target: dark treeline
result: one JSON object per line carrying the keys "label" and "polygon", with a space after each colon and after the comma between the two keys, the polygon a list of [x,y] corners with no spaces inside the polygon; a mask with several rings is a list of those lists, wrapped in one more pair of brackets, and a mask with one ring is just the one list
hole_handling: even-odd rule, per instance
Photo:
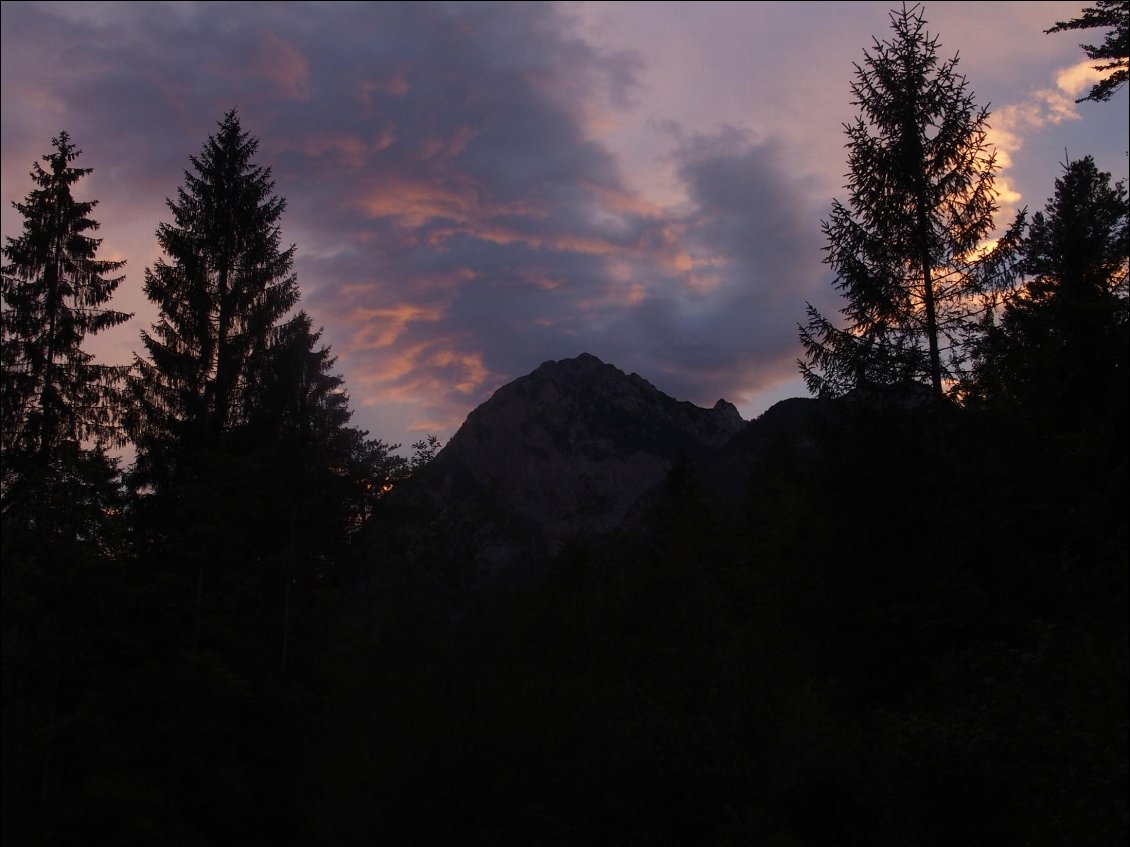
{"label": "dark treeline", "polygon": [[[1128,778],[1128,212],[1127,191],[1087,157],[1065,163],[1044,210],[1019,216],[992,252],[975,249],[993,230],[995,164],[985,146],[985,119],[951,62],[939,62],[919,11],[903,9],[856,73],[859,122],[849,126],[850,194],[826,222],[827,258],[847,305],[836,322],[809,308],[802,369],[821,401],[807,428],[782,431],[738,503],[721,503],[693,464],[676,465],[638,528],[593,537],[579,531],[560,545],[486,573],[478,555],[492,541],[439,501],[386,494],[395,487],[426,490],[435,439],[418,443],[410,460],[351,424],[348,394],[299,299],[294,252],[279,240],[285,204],[233,111],[193,158],[157,232],[165,257],[145,272],[145,292],[160,311],[131,367],[102,366],[83,350],[84,338],[129,319],[108,307],[122,264],[97,259],[95,203],[73,200],[78,150],[64,132],[31,173],[35,187],[18,206],[25,228],[3,248],[3,838],[32,845],[467,844],[1077,845],[1126,843]],[[137,453],[129,468],[110,456],[126,443]]]}

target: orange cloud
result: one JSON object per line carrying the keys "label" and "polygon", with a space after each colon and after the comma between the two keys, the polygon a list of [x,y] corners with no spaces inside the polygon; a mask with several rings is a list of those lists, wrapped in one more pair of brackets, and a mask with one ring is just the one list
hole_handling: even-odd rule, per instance
{"label": "orange cloud", "polygon": [[[405,231],[403,237],[441,251],[454,236],[468,235],[482,241],[502,245],[520,243],[535,249],[606,257],[643,255],[678,275],[689,272],[699,264],[682,245],[682,227],[662,222],[664,214],[659,208],[628,193],[588,183],[584,186],[611,204],[612,208],[595,203],[586,229],[592,226],[595,232],[574,231],[536,232],[508,223],[515,218],[545,220],[551,212],[540,199],[523,198],[497,203],[482,187],[464,174],[447,171],[443,164],[466,146],[474,135],[468,128],[441,140],[434,139],[425,143],[417,160],[441,168],[435,178],[416,178],[397,175],[387,176],[369,188],[360,205],[370,216],[394,219]],[[627,243],[615,239],[625,222],[617,215],[625,213],[647,218],[637,240]],[[424,233],[409,232],[427,227]]]}
{"label": "orange cloud", "polygon": [[607,240],[594,236],[584,235],[562,234],[545,239],[529,238],[528,241],[535,246],[547,246],[555,250],[592,255],[609,255],[617,253],[622,250]]}
{"label": "orange cloud", "polygon": [[464,193],[430,182],[395,178],[382,182],[376,190],[364,203],[368,212],[375,217],[395,217],[405,226],[419,228],[434,218],[447,218],[458,221],[469,220],[474,201]]}
{"label": "orange cloud", "polygon": [[433,419],[413,422],[406,427],[407,431],[412,432],[432,433],[453,427],[459,423],[459,419],[453,422],[449,419],[445,421]]}
{"label": "orange cloud", "polygon": [[[417,366],[422,353],[435,342],[431,341],[423,341],[392,353],[384,355],[377,361],[361,367],[354,378],[362,384],[370,387],[370,391],[366,393],[365,404],[371,405],[383,399],[395,401],[414,401],[418,393],[414,389],[420,378]],[[411,373],[414,377],[405,384],[397,384]],[[374,388],[383,384],[381,388]]]}
{"label": "orange cloud", "polygon": [[448,369],[453,367],[462,372],[463,378],[455,384],[455,390],[463,394],[471,394],[481,385],[489,373],[483,363],[481,353],[461,353],[450,350],[443,350],[434,352],[425,364],[435,367]]}
{"label": "orange cloud", "polygon": [[1023,198],[1003,172],[1012,166],[1014,155],[1023,147],[1026,136],[1031,132],[1080,118],[1073,97],[1102,76],[1091,69],[1087,62],[1082,62],[1068,68],[1062,69],[1055,75],[1056,87],[1034,89],[1020,102],[1004,106],[992,114],[986,140],[996,152],[996,163],[1001,172],[997,175],[995,188],[998,202],[1005,213],[1001,218],[1007,223]]}
{"label": "orange cloud", "polygon": [[441,337],[419,342],[382,357],[376,362],[361,366],[355,379],[366,387],[362,401],[364,405],[375,405],[381,403],[402,403],[454,410],[456,405],[465,415],[466,402],[448,403],[444,399],[453,391],[466,397],[477,393],[491,375],[483,361],[481,353],[457,349],[450,338]]}
{"label": "orange cloud", "polygon": [[[442,180],[425,180],[400,177],[391,177],[381,181],[360,204],[373,217],[391,217],[406,229],[417,229],[429,224],[433,227],[425,235],[426,243],[433,248],[442,249],[445,242],[457,234],[468,234],[485,241],[501,244],[521,242],[540,248],[545,239],[525,234],[498,221],[503,218],[516,217],[543,219],[548,213],[538,202],[522,199],[507,203],[493,203],[486,193],[465,177],[453,175]],[[449,225],[436,227],[436,221],[448,221]]]}
{"label": "orange cloud", "polygon": [[372,308],[358,307],[353,309],[347,317],[349,324],[362,324],[354,333],[349,346],[350,351],[382,349],[390,347],[401,337],[410,322],[427,321],[437,321],[442,317],[443,309],[438,306],[424,306],[408,304],[400,304],[389,308]]}
{"label": "orange cloud", "polygon": [[1096,70],[1092,61],[1083,61],[1073,66],[1060,70],[1056,78],[1056,83],[1058,88],[1073,98],[1077,98],[1094,85],[1112,74],[1114,69],[1103,71]]}

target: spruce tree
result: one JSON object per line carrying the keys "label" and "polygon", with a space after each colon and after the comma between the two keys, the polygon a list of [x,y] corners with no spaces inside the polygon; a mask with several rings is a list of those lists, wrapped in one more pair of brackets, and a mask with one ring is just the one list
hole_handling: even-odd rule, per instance
{"label": "spruce tree", "polygon": [[117,598],[105,579],[110,561],[125,548],[119,515],[123,506],[116,463],[105,455],[105,447],[122,441],[117,419],[118,391],[125,369],[99,364],[83,346],[87,337],[128,320],[130,315],[105,307],[122,280],[123,262],[97,259],[99,224],[91,217],[97,202],[76,200],[73,189],[92,169],[74,166],[80,153],[65,131],[30,172],[35,188],[15,208],[22,218],[22,234],[6,241],[1,285],[0,358],[2,369],[0,440],[2,464],[0,553],[3,716],[3,832],[22,844],[49,841],[70,805],[64,787],[83,768],[76,750],[92,724],[82,720],[97,684],[89,666],[97,663],[98,613]]}
{"label": "spruce tree", "polygon": [[[116,274],[125,262],[96,259],[101,240],[92,235],[100,225],[90,216],[98,201],[77,201],[71,191],[92,169],[73,166],[80,153],[65,131],[52,139],[53,150],[32,166],[31,177],[36,185],[23,202],[13,204],[23,218],[23,234],[7,240],[0,292],[3,301],[0,350],[3,376],[2,423],[5,514],[16,500],[28,505],[62,481],[81,482],[77,469],[102,460],[101,447],[123,441],[117,423],[117,388],[124,375],[123,368],[100,364],[82,347],[86,337],[127,321],[131,315],[104,307],[124,277]],[[75,507],[74,501],[56,503],[58,515]]]}
{"label": "spruce tree", "polygon": [[139,450],[133,474],[139,535],[157,567],[181,582],[181,597],[193,597],[185,612],[190,652],[222,647],[238,677],[280,666],[264,659],[280,655],[285,669],[295,587],[323,583],[348,544],[372,462],[358,467],[357,456],[376,445],[375,457],[387,459],[388,449],[348,425],[351,414],[341,378],[332,372],[334,361],[304,312],[289,315],[300,296],[293,266],[295,247],[281,247],[280,223],[286,202],[275,194],[270,169],[254,162],[259,141],[243,131],[235,113],[230,111],[207,141],[169,207],[174,220],[160,225],[156,234],[166,256],[146,272],[146,292],[159,308],[159,320],[142,336],[149,358],[138,357],[130,388],[135,405],[129,422]]}
{"label": "spruce tree", "polygon": [[293,267],[295,247],[281,248],[280,221],[286,202],[275,194],[270,169],[253,162],[259,142],[243,130],[234,109],[220,122],[218,132],[208,138],[199,156],[194,156],[175,199],[167,201],[173,220],[158,227],[156,238],[169,260],[160,259],[145,274],[145,292],[160,309],[158,322],[141,336],[150,359],[136,358],[137,375],[130,381],[136,411],[131,423],[138,448],[138,481],[159,490],[177,480],[184,481],[194,454],[223,449],[233,431],[246,420],[256,361],[262,361],[279,325],[300,297]]}
{"label": "spruce tree", "polygon": [[839,327],[808,303],[808,321],[799,331],[807,356],[798,364],[811,392],[836,397],[857,388],[924,382],[940,400],[950,379],[960,372],[968,341],[975,332],[997,286],[1008,282],[1008,260],[1019,230],[1020,220],[990,253],[979,248],[993,229],[996,203],[994,154],[986,141],[988,110],[976,107],[966,79],[957,72],[958,58],[939,61],[937,37],[930,37],[920,8],[891,12],[892,40],[876,42],[857,69],[851,89],[861,113],[853,123],[845,125],[850,168],[847,205],[835,200],[823,229],[827,238],[826,259],[835,274],[835,287],[848,301],[841,311],[847,326]]}
{"label": "spruce tree", "polygon": [[193,158],[175,198],[167,202],[173,221],[159,224],[156,237],[166,256],[145,271],[145,292],[158,308],[158,321],[141,336],[149,358],[135,357],[135,370],[129,381],[132,403],[127,422],[138,452],[129,481],[140,495],[135,502],[137,538],[154,566],[176,581],[185,600],[185,641],[191,653],[206,647],[205,635],[229,647],[244,643],[239,620],[264,614],[259,596],[262,557],[255,528],[265,520],[257,486],[256,465],[245,437],[255,384],[264,374],[263,362],[299,296],[293,265],[295,247],[281,248],[280,223],[286,202],[275,194],[270,169],[253,161],[260,142],[242,130],[237,114],[231,110]]}
{"label": "spruce tree", "polygon": [[1115,182],[1088,157],[1067,164],[1044,211],[1035,214],[1022,246],[1022,268],[1028,280],[1007,302],[999,324],[993,327],[979,348],[980,356],[974,384],[976,392],[986,399],[1027,407],[1037,406],[1071,416],[1088,409],[1105,414],[1127,399],[1128,314],[1127,278],[1130,255],[1129,209],[1125,183]]}

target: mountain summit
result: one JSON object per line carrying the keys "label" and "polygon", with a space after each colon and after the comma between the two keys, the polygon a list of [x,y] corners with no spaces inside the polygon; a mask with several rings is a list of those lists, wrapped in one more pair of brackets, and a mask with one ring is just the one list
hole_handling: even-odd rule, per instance
{"label": "mountain summit", "polygon": [[637,374],[628,374],[588,353],[572,359],[545,362],[530,374],[499,388],[489,400],[474,410],[436,458],[428,487],[445,498],[491,503],[495,509],[525,524],[552,543],[574,532],[601,532],[621,526],[643,496],[660,484],[676,461],[697,461],[718,451],[746,424],[734,406],[722,399],[710,410],[668,396]]}

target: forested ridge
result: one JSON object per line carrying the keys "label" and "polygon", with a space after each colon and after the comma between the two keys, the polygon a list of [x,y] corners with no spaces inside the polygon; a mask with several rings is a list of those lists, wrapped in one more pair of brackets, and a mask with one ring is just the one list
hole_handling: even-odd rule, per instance
{"label": "forested ridge", "polygon": [[[453,844],[1083,845],[1127,842],[1130,569],[1128,191],[1087,156],[1065,161],[1042,209],[998,226],[987,110],[925,32],[922,11],[904,6],[856,69],[852,90],[860,118],[846,127],[850,182],[825,221],[826,260],[845,305],[839,317],[800,314],[801,368],[816,401],[770,428],[753,421],[710,460],[675,461],[629,526],[567,520],[568,532],[492,559],[506,515],[439,494],[436,438],[412,444],[411,456],[351,424],[350,398],[331,352],[301,305],[295,251],[280,240],[286,206],[237,111],[226,113],[189,163],[156,230],[163,257],[144,272],[145,293],[158,310],[131,366],[102,366],[84,348],[90,336],[130,319],[111,307],[123,263],[100,259],[96,202],[75,200],[80,151],[65,131],[33,167],[19,233],[2,250],[2,837],[14,845]],[[753,473],[735,490],[718,478],[748,454]],[[1104,26],[1125,26],[1127,3],[1098,3]],[[587,499],[570,516],[601,508]]]}

